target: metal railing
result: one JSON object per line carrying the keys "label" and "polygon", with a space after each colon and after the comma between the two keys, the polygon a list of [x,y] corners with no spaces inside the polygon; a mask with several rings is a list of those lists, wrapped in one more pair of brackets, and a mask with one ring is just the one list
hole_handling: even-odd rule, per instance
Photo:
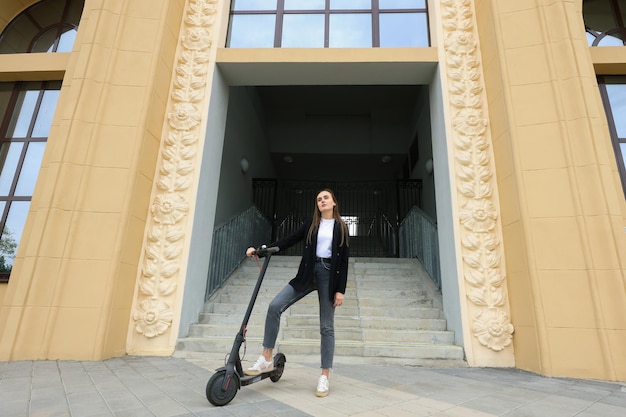
{"label": "metal railing", "polygon": [[427,216],[423,211],[416,207],[413,207],[406,217],[401,223],[399,228],[400,250],[400,257],[405,258],[417,258],[422,264],[439,289],[441,289],[441,280],[439,258],[438,236],[436,223]]}
{"label": "metal railing", "polygon": [[[356,220],[359,224],[354,224],[355,236],[351,236],[351,253],[354,245],[355,252],[362,254],[356,256],[399,256],[403,258],[417,258],[422,264],[437,286],[441,287],[437,225],[418,207],[413,207],[396,231],[391,221],[383,214],[367,219],[363,218]],[[272,226],[256,207],[253,206],[214,231],[206,294],[206,301],[218,289],[245,258],[245,250],[250,246],[257,246],[270,241]],[[277,238],[283,237],[293,232],[304,220],[291,212],[277,227]],[[295,245],[287,254],[298,255],[302,252],[301,245]],[[360,237],[369,240],[375,240],[379,243],[375,246],[370,242],[359,242]],[[367,230],[358,230],[365,225]]]}
{"label": "metal railing", "polygon": [[271,234],[272,226],[254,205],[253,206],[214,231],[205,300],[209,299],[212,294],[224,283],[228,277],[240,264],[245,257],[245,250],[252,245],[256,247],[268,241]]}
{"label": "metal railing", "polygon": [[394,225],[392,224],[384,213],[379,213],[376,217],[371,219],[367,233],[368,237],[373,239],[380,245],[383,252],[382,256],[391,257],[398,257],[397,246],[398,246],[397,235]]}
{"label": "metal railing", "polygon": [[[380,215],[361,218],[353,216],[342,216],[349,230],[350,238],[350,252],[351,256],[365,257],[397,257],[398,254],[397,249],[398,244],[396,231],[393,225],[384,214],[378,214]],[[286,236],[294,232],[302,223],[306,219],[296,216],[293,212],[279,223],[276,229],[277,240]],[[287,250],[281,251],[281,254],[295,256],[300,255],[302,251],[303,242],[300,242]]]}
{"label": "metal railing", "polygon": [[[293,212],[287,215],[275,228],[273,232],[276,241],[277,240],[281,239],[291,234],[299,228],[306,219],[299,217]],[[282,255],[293,256],[297,256],[302,254],[302,250],[304,243],[301,241],[296,244],[290,248],[282,251],[281,252]]]}
{"label": "metal railing", "polygon": [[[255,178],[253,182],[254,203],[265,216],[273,222],[272,240],[277,240],[295,230],[303,220],[311,216],[315,207],[316,193],[328,186],[333,190],[338,200],[340,212],[350,229],[352,240],[355,244],[351,251],[351,256],[381,256],[394,257],[398,256],[397,229],[399,221],[403,219],[413,206],[421,207],[422,181],[417,180],[349,181],[304,181]],[[383,246],[386,252],[381,252]]]}

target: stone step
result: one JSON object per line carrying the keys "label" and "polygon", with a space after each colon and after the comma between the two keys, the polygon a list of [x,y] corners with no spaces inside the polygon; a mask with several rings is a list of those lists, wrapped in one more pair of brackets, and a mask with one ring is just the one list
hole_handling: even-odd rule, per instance
{"label": "stone step", "polygon": [[[256,284],[256,280],[232,279],[228,281],[228,285],[222,288],[220,293],[237,292],[247,292],[251,294]],[[287,285],[291,279],[277,280],[279,279],[264,279],[260,288],[260,292],[264,292],[275,293]],[[356,282],[348,280],[346,290],[356,292]]]}
{"label": "stone step", "polygon": [[390,342],[396,342],[401,344],[406,343],[431,344],[437,344],[454,345],[454,332],[448,331],[439,331],[419,330],[415,331],[401,330],[392,331],[377,329],[371,329],[363,328],[361,330],[363,340],[381,342],[385,341]]}
{"label": "stone step", "polygon": [[[320,331],[319,326],[304,326],[300,327],[286,326],[282,329],[282,340],[292,340],[311,339],[320,340]],[[343,341],[362,341],[362,333],[360,328],[356,327],[343,327],[335,326],[335,337],[336,341],[340,340]]]}
{"label": "stone step", "polygon": [[[360,365],[365,364],[382,366],[386,365],[420,367],[447,368],[457,368],[468,367],[464,359],[433,359],[413,357],[407,358],[403,358],[387,356],[370,357],[360,356],[348,356],[336,354],[334,360],[334,367],[337,368],[343,365]],[[182,358],[198,361],[217,363],[221,366],[226,363],[227,355],[220,351],[204,351],[174,350],[173,357]],[[319,363],[320,359],[319,351],[311,354],[295,354],[293,351],[288,353],[288,362],[286,372],[291,372],[289,363]],[[255,348],[249,347],[246,352],[242,349],[240,356],[242,360],[244,368],[254,363],[259,353]],[[232,342],[228,348],[228,352],[232,346]]]}
{"label": "stone step", "polygon": [[418,330],[422,329],[431,330],[440,330],[442,331],[447,329],[447,323],[445,319],[427,319],[401,318],[393,317],[389,318],[385,317],[361,317],[361,327],[371,329],[394,330]]}
{"label": "stone step", "polygon": [[[401,330],[396,330],[392,331],[377,329],[366,329],[345,327],[335,329],[335,333],[336,341],[347,342],[351,341],[367,343],[432,344],[453,344],[454,340],[454,336],[453,332],[447,331],[431,331],[421,330],[417,331]],[[283,341],[306,339],[315,340],[320,340],[319,327],[313,326],[305,326],[296,328],[288,327],[283,332]]]}
{"label": "stone step", "polygon": [[395,267],[400,268],[404,268],[413,269],[414,259],[400,258],[391,258],[383,257],[385,258],[365,257],[359,257],[357,258],[352,258],[353,263],[355,268],[364,266],[365,267],[373,267],[371,268],[387,266],[387,268],[390,264]]}
{"label": "stone step", "polygon": [[360,316],[367,317],[407,317],[419,319],[420,318],[424,318],[437,319],[442,318],[442,310],[432,307],[432,301],[421,303],[424,305],[417,307],[404,307],[399,309],[394,306],[360,306],[359,310],[360,312]]}
{"label": "stone step", "polygon": [[[352,258],[349,267],[349,278],[344,305],[335,311],[336,357],[345,360],[359,360],[374,363],[394,363],[418,365],[464,366],[463,349],[454,345],[454,333],[448,330],[441,307],[441,295],[416,259]],[[253,260],[244,261],[217,293],[206,303],[204,312],[199,315],[199,323],[190,326],[188,337],[178,339],[176,356],[197,354],[222,356],[229,352],[238,331],[259,273],[259,268]],[[289,355],[319,357],[320,343],[318,305],[317,294],[312,293],[285,311],[281,319],[281,328],[277,342],[277,350]],[[267,305],[296,273],[300,258],[274,256],[266,274],[247,327],[247,350],[254,350],[254,358],[261,348]]]}
{"label": "stone step", "polygon": [[[415,288],[413,283],[413,287],[401,288],[396,287],[392,288],[378,288],[374,287],[356,288],[347,287],[345,294],[345,298],[346,302],[360,298],[368,298],[391,299],[403,298],[418,299],[429,299],[427,291]],[[231,302],[235,297],[239,297],[238,302],[244,301],[248,303],[253,292],[252,286],[238,285],[230,285],[214,297],[211,301]],[[272,300],[276,295],[286,284],[277,287],[262,286],[259,291],[257,300]],[[301,302],[309,300],[317,304],[317,293],[312,293],[299,302]]]}
{"label": "stone step", "polygon": [[415,272],[412,264],[402,264],[382,263],[372,262],[367,264],[361,263],[354,265],[352,269],[356,275],[360,277],[377,276],[386,276],[391,274],[395,276],[402,277],[413,276]]}
{"label": "stone step", "polygon": [[[364,329],[397,330],[403,331],[405,330],[414,331],[418,330],[441,331],[446,330],[446,323],[445,319],[432,318],[410,318],[382,317],[378,316],[374,317],[364,317],[335,315],[335,329],[349,327],[360,327]],[[208,314],[197,324],[191,325],[190,330],[196,326],[207,325],[219,326],[220,325],[229,327],[234,332],[238,330],[241,325],[242,318],[237,318],[227,314],[222,314],[216,315]],[[296,315],[298,314],[287,315],[283,314],[281,321],[281,327],[289,326],[298,327],[314,327],[319,325],[319,319],[317,315]],[[248,328],[259,327],[264,327],[265,318],[265,314],[252,314],[248,322]]]}
{"label": "stone step", "polygon": [[[403,315],[399,315],[397,309],[389,310],[385,308],[367,307],[359,307],[360,314],[350,316],[342,309],[337,311],[335,315],[335,323],[339,320],[347,320],[349,319],[358,320],[358,325],[361,325],[361,320],[364,318],[387,320],[387,325],[393,328],[396,328],[391,325],[390,321],[397,318],[401,321],[397,325],[401,327],[406,325],[406,320],[433,319],[440,319],[445,321],[441,316],[441,310],[433,308],[408,308],[401,311]],[[319,322],[318,313],[304,314],[287,314],[287,312],[282,316],[288,319],[290,325],[313,325]]]}
{"label": "stone step", "polygon": [[400,344],[391,343],[387,344],[364,344],[363,356],[378,357],[389,356],[401,358],[409,358],[416,357],[422,359],[432,359],[441,360],[445,359],[462,360],[464,356],[463,350],[460,346],[450,345],[424,344]]}
{"label": "stone step", "polygon": [[382,308],[393,309],[402,314],[402,312],[407,311],[412,308],[426,308],[432,306],[432,299],[398,298],[388,298],[384,297],[378,298],[359,297],[358,303],[361,308],[373,307]]}
{"label": "stone step", "polygon": [[[248,305],[251,295],[247,294],[230,293],[220,294],[219,299],[214,300],[216,303]],[[265,308],[273,299],[276,296],[277,292],[275,293],[259,293],[254,307],[261,306]],[[307,296],[300,300],[297,304],[311,305],[318,306],[318,302],[317,293],[313,293],[309,296]],[[351,296],[348,292],[345,295],[343,306],[357,305],[357,299],[355,294]]]}
{"label": "stone step", "polygon": [[[214,303],[211,308],[211,313],[233,314],[234,315],[240,314],[242,320],[248,306],[247,304],[219,303]],[[318,306],[314,304],[307,304],[300,301],[299,302],[288,308],[284,314],[318,314]],[[359,308],[356,303],[353,305],[345,305],[341,306],[342,314],[345,314],[357,317]],[[267,304],[265,305],[255,305],[252,310],[252,312],[262,312],[264,315],[267,311]]]}
{"label": "stone step", "polygon": [[[237,331],[242,324],[243,316],[240,317],[232,314],[202,313],[198,324],[207,324],[222,325],[231,327]],[[308,315],[284,314],[281,318],[281,326],[288,325],[298,326],[299,325],[314,325],[319,323],[319,319],[318,315]],[[357,316],[348,316],[340,314],[335,314],[335,322],[336,326],[342,326],[346,327],[351,326],[360,325],[360,318]],[[256,326],[260,327],[264,326],[266,316],[265,312],[252,313],[248,323],[248,327],[252,327]],[[190,326],[197,326],[195,324]]]}
{"label": "stone step", "polygon": [[[439,361],[450,360],[458,361],[458,366],[462,366],[463,350],[460,346],[442,344],[418,343],[372,342],[348,341],[341,341],[336,341],[335,354],[337,356],[378,358],[383,364],[386,358],[398,358],[404,360],[408,364],[415,362],[419,363],[425,360],[435,360]],[[202,338],[186,338],[178,341],[177,346],[178,356],[184,356],[181,351],[216,353],[222,352],[227,353],[232,347],[234,338],[220,337],[215,337],[210,339]],[[319,339],[300,339],[298,340],[279,340],[276,345],[275,352],[283,352],[288,356],[292,354],[312,356],[319,355],[320,345]],[[262,343],[262,338],[247,337],[245,350],[255,358],[260,350]],[[244,346],[240,349],[243,353]]]}
{"label": "stone step", "polygon": [[[235,326],[213,325],[199,324],[190,326],[189,337],[194,338],[226,337],[231,336],[234,340],[234,336],[238,333],[240,325]],[[298,327],[282,326],[280,337],[285,340],[296,339],[320,339],[319,326],[306,326]],[[346,327],[336,327],[335,334],[337,340],[345,340],[362,341],[362,333],[360,327]],[[264,326],[248,326],[246,333],[247,337],[253,339],[259,339],[263,337],[264,330]]]}
{"label": "stone step", "polygon": [[[397,312],[401,314],[408,309],[413,308],[425,308],[432,307],[432,300],[424,296],[419,298],[413,297],[375,297],[372,293],[366,296],[356,297],[350,297],[346,295],[344,302],[340,309],[359,307],[362,308],[379,308]],[[207,309],[213,312],[219,312],[220,307],[217,305],[230,305],[240,309],[242,317],[246,310],[249,302],[248,297],[234,294],[221,294]],[[310,308],[312,312],[316,312],[318,308],[318,300],[316,294],[313,296],[308,296],[297,302],[292,308]],[[253,308],[255,310],[260,309],[265,310],[275,295],[259,295]],[[234,313],[233,309],[228,310]]]}
{"label": "stone step", "polygon": [[[228,325],[224,324],[195,324],[190,326],[188,338],[225,338],[230,337],[234,339],[235,335],[238,333],[241,323],[237,324],[232,323]],[[248,325],[246,333],[248,337],[255,338],[263,337],[263,324],[259,325]]]}
{"label": "stone step", "polygon": [[[365,342],[337,341],[335,351],[336,356],[352,356],[371,357],[375,358],[388,357],[411,359],[417,359],[444,360],[448,359],[457,360],[463,360],[463,351],[461,347],[452,345],[438,345],[427,343],[410,343],[400,344],[392,342]],[[281,341],[277,343],[277,347],[278,351],[287,352],[299,355],[310,355],[319,354],[319,340],[300,339],[296,341]]]}
{"label": "stone step", "polygon": [[420,290],[416,283],[414,282],[414,278],[409,277],[404,278],[393,276],[393,282],[391,282],[389,277],[378,277],[377,279],[367,280],[358,280],[356,287],[357,291],[364,290],[383,290],[387,289],[402,290]]}

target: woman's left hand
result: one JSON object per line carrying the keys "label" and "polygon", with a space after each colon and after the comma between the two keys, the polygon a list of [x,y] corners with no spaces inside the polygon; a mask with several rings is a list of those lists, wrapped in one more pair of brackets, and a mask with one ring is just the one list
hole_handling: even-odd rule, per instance
{"label": "woman's left hand", "polygon": [[336,294],[335,292],[334,302],[333,306],[336,307],[343,305],[344,295],[345,294],[338,292]]}

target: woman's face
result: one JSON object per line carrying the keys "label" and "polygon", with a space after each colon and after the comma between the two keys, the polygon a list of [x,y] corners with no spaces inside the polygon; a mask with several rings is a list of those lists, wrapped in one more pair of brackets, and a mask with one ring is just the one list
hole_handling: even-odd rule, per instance
{"label": "woman's face", "polygon": [[317,196],[317,205],[318,209],[324,218],[325,214],[332,217],[333,209],[336,204],[333,199],[331,194],[327,191],[321,191]]}

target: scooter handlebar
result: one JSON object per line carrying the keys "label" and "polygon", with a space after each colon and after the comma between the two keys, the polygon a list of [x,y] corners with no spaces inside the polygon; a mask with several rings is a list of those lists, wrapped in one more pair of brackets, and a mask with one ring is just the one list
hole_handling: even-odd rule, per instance
{"label": "scooter handlebar", "polygon": [[254,254],[258,256],[264,256],[268,254],[273,254],[279,251],[279,248],[275,246],[273,247],[267,247],[264,245],[255,250]]}

